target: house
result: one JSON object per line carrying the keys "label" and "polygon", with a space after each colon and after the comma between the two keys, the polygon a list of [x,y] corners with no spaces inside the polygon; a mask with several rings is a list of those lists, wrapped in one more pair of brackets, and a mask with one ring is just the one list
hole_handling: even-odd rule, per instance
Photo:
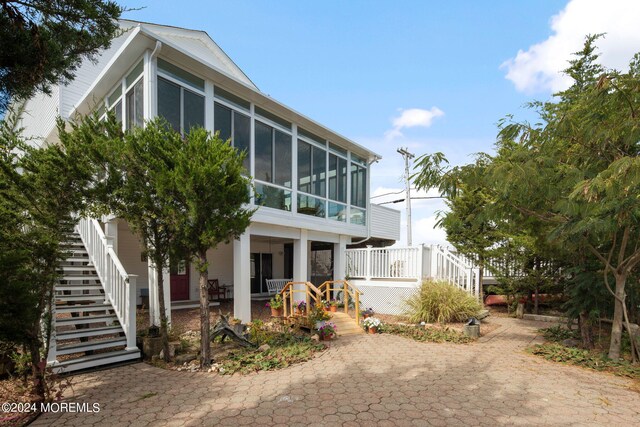
{"label": "house", "polygon": [[[167,26],[122,20],[121,25],[124,31],[94,62],[85,61],[70,84],[54,87],[50,96],[40,95],[26,102],[22,122],[26,136],[38,144],[56,143],[55,119],[58,114],[65,120],[95,111],[113,110],[125,129],[144,125],[145,121],[161,115],[178,131],[186,132],[193,126],[202,126],[231,140],[234,146],[249,153],[244,164],[254,179],[255,189],[251,204],[258,208],[248,229],[238,240],[209,251],[210,279],[216,279],[234,301],[234,315],[246,322],[251,320],[251,297],[268,295],[266,280],[277,278],[313,282],[344,278],[346,267],[345,251],[348,245],[365,241],[391,244],[400,237],[400,215],[398,211],[369,203],[370,167],[380,156],[264,94],[205,32]],[[59,289],[60,307],[73,315],[68,325],[80,325],[91,306],[99,313],[114,314],[126,334],[126,342],[116,341],[131,352],[135,350],[135,307],[148,297],[152,320],[159,318],[154,269],[142,255],[141,243],[124,221],[109,216],[101,221],[83,219],[78,228],[79,237],[69,243],[78,249],[78,260],[70,259]],[[197,273],[187,260],[172,260],[172,266],[165,274],[165,301],[169,317],[173,306],[186,307],[198,300]],[[81,345],[91,336],[88,328],[59,336],[82,341],[74,347],[59,345],[69,355],[106,347]],[[85,358],[73,369],[89,366],[96,361]],[[68,307],[64,302],[76,303],[81,300],[87,305]],[[54,347],[51,363],[56,363]],[[94,288],[81,290],[80,285]]]}

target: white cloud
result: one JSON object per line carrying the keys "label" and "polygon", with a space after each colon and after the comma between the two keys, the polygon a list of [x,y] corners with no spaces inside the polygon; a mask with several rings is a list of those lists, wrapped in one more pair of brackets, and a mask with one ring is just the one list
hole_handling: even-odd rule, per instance
{"label": "white cloud", "polygon": [[444,115],[444,112],[435,106],[428,110],[416,108],[401,110],[401,114],[392,120],[393,128],[386,132],[385,133],[385,138],[389,140],[394,138],[403,136],[402,129],[416,127],[430,127],[434,119]]}
{"label": "white cloud", "polygon": [[581,50],[587,34],[606,33],[605,38],[598,40],[597,45],[601,53],[600,62],[607,67],[621,69],[625,69],[634,53],[640,50],[640,31],[638,25],[640,21],[640,1],[636,0],[571,0],[563,10],[551,18],[550,25],[553,34],[543,41],[531,46],[525,51],[519,50],[516,56],[504,62],[500,67],[507,70],[506,78],[512,81],[518,91],[529,93],[549,91],[554,92],[565,89],[570,85],[571,80],[561,72],[567,68],[572,53]]}

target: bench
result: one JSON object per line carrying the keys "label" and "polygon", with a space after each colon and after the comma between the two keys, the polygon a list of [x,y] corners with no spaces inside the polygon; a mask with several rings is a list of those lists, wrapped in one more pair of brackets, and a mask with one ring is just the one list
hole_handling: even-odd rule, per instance
{"label": "bench", "polygon": [[284,287],[287,283],[292,281],[292,279],[266,279],[266,282],[269,294],[275,294],[281,292]]}

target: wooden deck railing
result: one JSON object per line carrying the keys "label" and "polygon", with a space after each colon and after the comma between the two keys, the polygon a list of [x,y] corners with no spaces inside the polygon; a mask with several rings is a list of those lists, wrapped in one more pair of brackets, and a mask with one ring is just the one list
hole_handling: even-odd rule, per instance
{"label": "wooden deck railing", "polygon": [[[317,288],[321,293],[325,300],[328,301],[331,299],[332,292],[342,292],[344,308],[345,313],[348,313],[349,303],[349,296],[353,299],[355,307],[356,324],[359,324],[360,311],[359,304],[360,295],[364,295],[357,287],[345,280],[338,280],[336,281],[326,281]],[[340,285],[342,286],[335,286]]]}
{"label": "wooden deck railing", "polygon": [[[283,300],[284,317],[288,317],[293,316],[295,312],[294,307],[296,307],[300,301],[304,301],[306,305],[307,310],[311,309],[312,304],[314,305],[321,301],[321,291],[311,283],[301,281],[297,282],[291,281],[286,284],[280,292]],[[296,296],[303,298],[296,299]]]}

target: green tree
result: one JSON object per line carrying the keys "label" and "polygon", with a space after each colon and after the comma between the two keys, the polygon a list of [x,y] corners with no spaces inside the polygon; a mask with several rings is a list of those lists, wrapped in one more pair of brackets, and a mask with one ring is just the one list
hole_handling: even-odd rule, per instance
{"label": "green tree", "polygon": [[[549,237],[580,253],[588,252],[600,262],[605,285],[610,291],[615,303],[609,357],[617,360],[620,356],[623,322],[629,327],[626,299],[627,295],[627,281],[640,262],[640,196],[640,127],[636,124],[640,104],[640,63],[637,55],[631,62],[629,73],[603,69],[596,61],[595,42],[597,35],[588,38],[583,49],[565,72],[575,81],[570,88],[557,94],[552,102],[531,104],[539,111],[542,124],[532,126],[527,123],[511,123],[502,127],[499,137],[499,154],[496,158],[493,179],[500,183],[499,190],[501,198],[508,199],[524,213],[549,223],[552,227]],[[635,361],[638,351],[632,340],[632,353]],[[540,195],[547,200],[542,204]]]}
{"label": "green tree", "polygon": [[212,135],[203,129],[199,128],[190,131],[182,148],[175,160],[176,166],[172,172],[176,199],[179,205],[175,211],[175,218],[178,225],[179,245],[185,255],[194,259],[199,276],[201,331],[201,348],[200,363],[202,367],[210,366],[210,328],[208,282],[208,263],[206,253],[210,248],[215,248],[219,243],[228,242],[240,236],[249,225],[253,211],[244,207],[250,202],[250,179],[244,173],[243,161],[245,154],[239,152],[228,143],[219,138],[218,133]]}
{"label": "green tree", "polygon": [[0,4],[0,81],[0,114],[4,111],[12,99],[21,100],[28,99],[38,91],[49,93],[51,85],[72,80],[78,67],[85,58],[91,59],[103,48],[109,47],[112,39],[118,34],[119,28],[117,20],[124,10],[114,2],[99,0],[32,0],[12,1],[2,0]]}
{"label": "green tree", "polygon": [[59,277],[59,265],[66,253],[61,243],[72,229],[75,222],[73,215],[83,210],[91,176],[86,159],[75,147],[62,144],[36,149],[23,141],[16,126],[18,114],[10,113],[0,124],[0,280],[0,340],[22,345],[30,356],[35,389],[40,398],[44,399],[48,393],[44,368],[52,326],[52,310],[54,287]]}

